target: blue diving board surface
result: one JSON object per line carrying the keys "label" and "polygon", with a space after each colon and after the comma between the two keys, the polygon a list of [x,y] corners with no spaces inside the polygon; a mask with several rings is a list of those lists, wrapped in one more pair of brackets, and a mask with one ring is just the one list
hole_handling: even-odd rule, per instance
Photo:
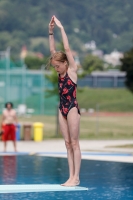
{"label": "blue diving board surface", "polygon": [[89,189],[85,187],[76,186],[74,187],[68,187],[62,186],[58,184],[27,184],[23,185],[0,185],[0,193],[17,193],[34,192],[45,192],[62,191],[84,191]]}

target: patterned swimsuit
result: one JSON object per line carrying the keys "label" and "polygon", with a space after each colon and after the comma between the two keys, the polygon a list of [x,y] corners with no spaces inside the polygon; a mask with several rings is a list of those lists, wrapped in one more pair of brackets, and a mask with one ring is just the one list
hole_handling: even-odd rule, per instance
{"label": "patterned swimsuit", "polygon": [[66,72],[66,74],[62,79],[59,74],[58,80],[58,84],[60,99],[60,103],[59,108],[64,118],[67,118],[68,112],[74,107],[76,107],[79,114],[80,114],[80,109],[79,111],[78,103],[76,99],[76,90],[77,84],[74,83],[70,78]]}

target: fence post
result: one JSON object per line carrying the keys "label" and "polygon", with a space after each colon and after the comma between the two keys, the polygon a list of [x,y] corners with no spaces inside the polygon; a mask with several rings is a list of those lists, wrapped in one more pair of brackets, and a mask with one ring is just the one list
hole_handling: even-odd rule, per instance
{"label": "fence post", "polygon": [[45,91],[44,93],[45,89],[45,75],[44,70],[45,68],[43,64],[41,67],[41,92],[40,105],[40,114],[43,115],[44,115],[44,110],[45,96]]}
{"label": "fence post", "polygon": [[59,105],[57,105],[57,109],[56,113],[57,111],[56,118],[56,136],[58,136],[59,132]]}
{"label": "fence post", "polygon": [[26,78],[26,68],[25,64],[23,64],[22,69],[22,100],[21,100],[23,105],[24,103],[25,105],[26,93],[26,83],[27,85]]}
{"label": "fence post", "polygon": [[6,102],[9,101],[10,93],[10,47],[8,47],[6,51]]}
{"label": "fence post", "polygon": [[99,104],[96,104],[96,130],[95,135],[98,135],[99,133]]}

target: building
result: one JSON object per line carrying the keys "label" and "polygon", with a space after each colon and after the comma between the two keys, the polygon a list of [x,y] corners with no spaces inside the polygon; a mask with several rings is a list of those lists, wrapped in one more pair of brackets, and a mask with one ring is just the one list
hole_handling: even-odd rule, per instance
{"label": "building", "polygon": [[125,82],[126,72],[123,72],[115,70],[112,70],[108,71],[95,71],[83,78],[78,80],[78,86],[82,87],[86,86],[96,88],[121,88],[125,87]]}
{"label": "building", "polygon": [[115,67],[116,66],[120,65],[120,59],[123,58],[123,53],[119,52],[115,50],[116,51],[114,51],[110,54],[105,54],[103,57],[104,62],[110,64]]}

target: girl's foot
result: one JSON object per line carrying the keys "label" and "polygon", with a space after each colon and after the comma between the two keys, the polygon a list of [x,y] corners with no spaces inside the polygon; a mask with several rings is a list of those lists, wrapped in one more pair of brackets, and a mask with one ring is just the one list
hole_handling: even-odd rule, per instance
{"label": "girl's foot", "polygon": [[71,187],[77,186],[80,185],[80,180],[76,180],[72,179],[71,181],[67,181],[66,183],[62,184],[62,186]]}
{"label": "girl's foot", "polygon": [[72,187],[80,185],[80,180],[76,181],[74,181],[69,184],[68,187]]}
{"label": "girl's foot", "polygon": [[61,186],[66,186],[71,183],[72,179],[73,178],[69,178],[65,183],[61,184]]}

